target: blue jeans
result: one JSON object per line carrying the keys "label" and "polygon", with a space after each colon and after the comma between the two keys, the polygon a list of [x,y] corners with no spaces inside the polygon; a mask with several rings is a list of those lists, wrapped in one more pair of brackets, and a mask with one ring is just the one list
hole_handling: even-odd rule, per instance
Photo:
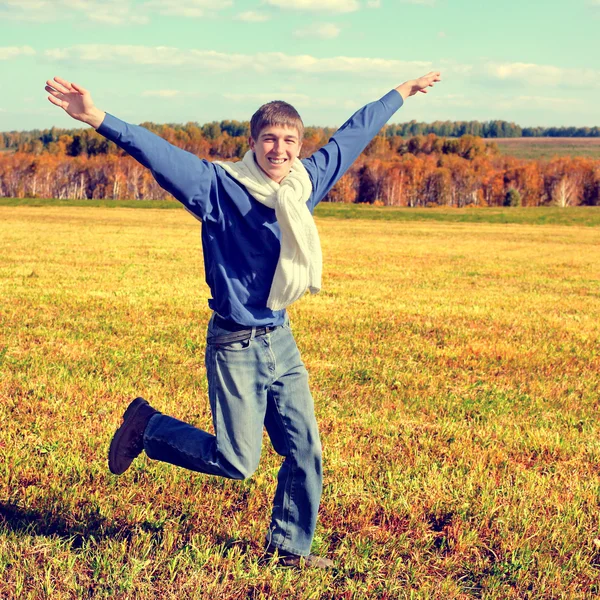
{"label": "blue jeans", "polygon": [[[211,410],[215,435],[168,416],[160,414],[152,416],[144,435],[144,447],[148,457],[200,472],[235,479],[243,479],[251,476],[257,468],[261,452],[263,424],[266,428],[274,449],[285,458],[279,472],[267,542],[282,550],[300,555],[309,555],[315,528],[322,487],[321,448],[313,401],[308,384],[308,374],[302,361],[288,321],[284,325],[267,334],[244,341],[218,346],[208,343],[205,357]],[[214,325],[214,315],[208,325],[208,337],[230,333]]]}

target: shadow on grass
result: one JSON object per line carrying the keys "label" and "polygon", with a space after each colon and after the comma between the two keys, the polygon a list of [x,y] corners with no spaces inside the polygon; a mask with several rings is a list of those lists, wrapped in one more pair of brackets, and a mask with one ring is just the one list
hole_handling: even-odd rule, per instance
{"label": "shadow on grass", "polygon": [[[0,502],[0,535],[10,532],[25,536],[57,537],[68,543],[72,549],[81,549],[88,541],[95,542],[103,539],[122,540],[130,540],[141,532],[152,533],[159,544],[163,534],[162,524],[148,522],[134,523],[111,521],[99,514],[97,510],[91,510],[83,514],[78,522],[74,521],[72,515],[58,514],[54,511],[28,509],[9,502]],[[255,540],[233,538],[229,535],[221,534],[215,538],[215,553],[224,557],[237,548],[241,554],[246,555],[252,560],[257,558],[265,567],[264,550]],[[335,577],[347,578],[362,581],[366,580],[367,573],[339,565],[328,572]],[[191,532],[183,533],[181,542],[187,544],[186,539]]]}
{"label": "shadow on grass", "polygon": [[[72,549],[79,549],[88,541],[96,542],[103,539],[120,540],[130,540],[142,532],[152,534],[160,545],[163,535],[163,524],[149,521],[133,523],[109,519],[101,515],[97,509],[88,510],[75,520],[71,514],[59,514],[52,510],[39,510],[24,508],[12,503],[0,502],[0,534],[10,532],[26,536],[57,537],[69,543]],[[238,547],[243,554],[261,553],[256,543],[245,539],[237,539],[223,533],[215,538],[215,552],[225,557],[231,550]],[[181,532],[181,541],[184,545],[194,533],[194,529]]]}
{"label": "shadow on grass", "polygon": [[24,508],[12,503],[0,503],[0,532],[12,532],[25,535],[51,537],[58,537],[69,542],[73,548],[80,548],[86,540],[95,540],[106,538],[128,540],[141,531],[147,532],[162,536],[162,526],[148,522],[139,522],[131,523],[115,521],[110,521],[96,510],[91,510],[83,514],[78,521],[74,520],[72,515],[58,514],[54,511],[47,511]]}

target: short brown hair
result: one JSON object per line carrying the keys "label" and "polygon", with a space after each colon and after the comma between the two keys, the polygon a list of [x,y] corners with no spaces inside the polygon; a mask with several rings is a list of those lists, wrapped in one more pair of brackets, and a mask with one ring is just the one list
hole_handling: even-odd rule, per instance
{"label": "short brown hair", "polygon": [[262,130],[266,127],[271,126],[275,126],[295,128],[298,132],[300,142],[303,138],[304,126],[301,117],[295,108],[286,102],[277,100],[262,105],[254,114],[251,119],[250,124],[251,135],[254,140],[257,140]]}

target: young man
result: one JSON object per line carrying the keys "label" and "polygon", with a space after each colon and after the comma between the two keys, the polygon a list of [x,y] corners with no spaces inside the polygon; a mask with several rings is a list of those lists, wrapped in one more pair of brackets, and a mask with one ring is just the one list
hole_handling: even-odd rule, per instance
{"label": "young man", "polygon": [[285,308],[306,292],[321,289],[321,248],[311,212],[408,96],[427,91],[441,76],[435,72],[402,84],[377,101],[362,107],[338,130],[329,143],[308,158],[299,160],[304,125],[295,109],[285,102],[274,101],[261,107],[252,117],[249,153],[238,163],[210,163],[171,145],[142,127],[128,124],[96,108],[88,91],[59,77],[46,83],[49,100],[120,146],[152,172],[157,181],[201,221],[206,280],[213,296],[208,302],[213,314],[208,325],[206,357],[209,396],[215,436],[157,411],[141,398],[136,398],[125,411],[122,424],[113,437],[109,451],[109,469],[121,475],[142,451],[152,458],[204,473],[236,479],[249,478],[258,466],[264,425],[277,452],[283,456],[266,543],[266,553],[285,565],[333,566],[330,560],[310,555],[322,487],[321,445],[306,371],[293,337]]}

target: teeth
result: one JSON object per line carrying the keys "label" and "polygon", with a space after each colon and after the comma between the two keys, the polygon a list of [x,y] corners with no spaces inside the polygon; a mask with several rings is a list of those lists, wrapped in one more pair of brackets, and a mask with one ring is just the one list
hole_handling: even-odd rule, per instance
{"label": "teeth", "polygon": [[285,163],[285,159],[276,159],[270,158],[268,159],[271,163],[276,164],[283,164],[284,161]]}

